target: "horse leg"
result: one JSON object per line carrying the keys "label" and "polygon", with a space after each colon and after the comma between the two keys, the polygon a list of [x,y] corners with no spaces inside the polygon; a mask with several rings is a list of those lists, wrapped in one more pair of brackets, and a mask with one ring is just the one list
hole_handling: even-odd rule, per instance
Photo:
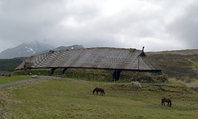
{"label": "horse leg", "polygon": [[100,90],[100,95],[102,95],[102,92]]}
{"label": "horse leg", "polygon": [[163,105],[164,107],[165,103],[163,99],[161,101],[161,105]]}
{"label": "horse leg", "polygon": [[104,93],[102,91],[101,93],[102,97]]}
{"label": "horse leg", "polygon": [[93,91],[93,95],[95,92],[95,88]]}
{"label": "horse leg", "polygon": [[172,104],[170,100],[168,103],[168,104],[170,108]]}

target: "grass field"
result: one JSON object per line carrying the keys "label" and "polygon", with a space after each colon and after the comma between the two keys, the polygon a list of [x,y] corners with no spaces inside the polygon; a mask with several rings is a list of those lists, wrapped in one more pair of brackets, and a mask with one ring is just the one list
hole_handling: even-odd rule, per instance
{"label": "grass field", "polygon": [[24,76],[20,75],[22,76],[14,76],[8,77],[4,76],[0,76],[0,85],[3,84],[10,83],[23,80],[28,80],[32,78],[29,76]]}
{"label": "grass field", "polygon": [[[0,95],[1,109],[3,112],[3,117],[6,119],[104,119],[102,118],[109,119],[194,119],[197,117],[198,109],[198,94],[185,87],[184,85],[171,83],[167,84],[157,83],[154,84],[150,83],[144,83],[142,89],[138,89],[134,87],[127,83],[117,83],[97,82],[93,82],[78,80],[49,80],[41,79],[34,82],[3,88],[0,91]],[[171,108],[166,106],[161,106],[160,99],[164,96],[169,97],[173,100],[173,105]],[[92,95],[92,89],[96,87],[103,87],[106,93],[105,96]]]}

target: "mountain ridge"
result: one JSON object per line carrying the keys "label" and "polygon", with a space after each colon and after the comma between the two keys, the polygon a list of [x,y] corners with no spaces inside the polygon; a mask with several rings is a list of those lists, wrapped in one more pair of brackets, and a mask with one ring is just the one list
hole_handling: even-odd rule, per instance
{"label": "mountain ridge", "polygon": [[41,52],[45,52],[51,50],[59,50],[72,49],[85,48],[81,45],[77,45],[65,46],[60,46],[56,48],[47,44],[39,42],[35,41],[37,42],[23,43],[15,47],[11,48],[9,48],[1,52],[0,53],[0,59],[10,59],[20,57],[26,57],[41,53]]}
{"label": "mountain ridge", "polygon": [[198,49],[184,49],[182,50],[177,50],[163,51],[149,52],[145,52],[149,55],[160,54],[171,54],[184,55],[198,55]]}
{"label": "mountain ridge", "polygon": [[31,42],[29,43],[23,43],[15,47],[11,48],[9,48],[1,52],[0,53],[0,59],[10,59],[18,57],[25,57],[30,56],[35,54],[40,53],[44,51],[52,49],[53,47],[47,44],[39,42]]}

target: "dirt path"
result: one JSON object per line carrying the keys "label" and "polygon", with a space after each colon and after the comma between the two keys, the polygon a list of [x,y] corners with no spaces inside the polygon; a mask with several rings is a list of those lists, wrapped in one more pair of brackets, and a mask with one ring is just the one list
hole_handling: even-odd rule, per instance
{"label": "dirt path", "polygon": [[51,76],[37,76],[37,78],[46,79],[51,79],[58,80],[62,80],[66,78],[64,78]]}
{"label": "dirt path", "polygon": [[1,84],[0,87],[1,88],[8,86],[10,86],[19,84],[29,82],[31,82],[39,79],[28,79],[30,80],[25,80],[13,82],[11,83]]}
{"label": "dirt path", "polygon": [[15,85],[23,83],[35,81],[40,79],[37,78],[46,79],[52,79],[57,80],[61,80],[64,78],[50,76],[36,76],[34,80],[34,78],[32,79],[25,80],[13,82],[12,83],[0,84],[0,88],[4,88],[3,87]]}

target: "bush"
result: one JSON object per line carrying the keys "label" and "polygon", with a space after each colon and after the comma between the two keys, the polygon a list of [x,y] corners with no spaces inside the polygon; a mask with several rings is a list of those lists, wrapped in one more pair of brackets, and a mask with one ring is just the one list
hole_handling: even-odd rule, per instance
{"label": "bush", "polygon": [[168,80],[168,76],[164,74],[162,75],[153,74],[149,73],[144,73],[140,72],[142,73],[134,72],[122,72],[121,74],[121,78],[119,79],[123,82],[126,82],[135,81],[147,83],[162,82],[167,82]]}
{"label": "bush", "polygon": [[62,70],[64,69],[57,69],[55,70],[53,75],[55,76],[59,75],[58,76],[62,75]]}
{"label": "bush", "polygon": [[168,82],[168,75],[164,74],[162,75],[156,76],[156,80],[159,82]]}
{"label": "bush", "polygon": [[31,74],[32,75],[49,75],[49,70],[45,69],[41,69],[35,70],[37,69],[33,69],[31,70],[27,70],[27,75]]}
{"label": "bush", "polygon": [[15,71],[11,74],[14,75],[24,75],[24,71],[20,70],[16,71]]}
{"label": "bush", "polygon": [[79,70],[67,70],[64,75],[64,77],[73,78],[85,80],[90,80],[105,81],[112,81],[112,74],[110,73],[99,71],[91,70],[93,71]]}
{"label": "bush", "polygon": [[149,74],[137,73],[137,74],[133,76],[131,80],[134,81],[145,82],[149,83],[154,82],[154,80],[153,76]]}
{"label": "bush", "polygon": [[[48,75],[49,74],[49,70],[45,69],[37,69],[39,70],[35,69],[31,69],[33,70],[27,70],[27,75],[31,75],[29,74],[34,75],[39,75],[37,74],[42,75]],[[11,74],[14,75],[25,75],[23,70],[18,70],[20,71],[15,71]]]}

